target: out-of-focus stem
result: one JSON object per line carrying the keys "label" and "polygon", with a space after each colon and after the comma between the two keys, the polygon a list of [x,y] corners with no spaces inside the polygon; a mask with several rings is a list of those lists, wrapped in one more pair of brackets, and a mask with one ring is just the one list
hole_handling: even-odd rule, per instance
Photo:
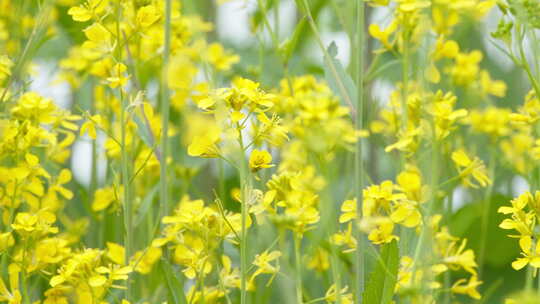
{"label": "out-of-focus stem", "polygon": [[169,91],[167,73],[169,61],[170,53],[171,19],[171,5],[172,0],[166,0],[165,7],[164,40],[164,47],[162,63],[161,84],[161,90],[160,94],[161,100],[161,114],[162,118],[161,143],[160,174],[160,198],[161,216],[167,214],[169,208],[168,199],[168,182],[167,169],[168,147],[168,129],[170,105]]}
{"label": "out-of-focus stem", "polygon": [[484,201],[485,205],[483,209],[481,220],[481,240],[478,258],[478,263],[479,267],[478,272],[480,278],[483,271],[483,266],[485,258],[485,252],[487,241],[487,234],[489,219],[489,213],[491,205],[491,198],[493,187],[494,180],[493,179],[495,173],[496,157],[496,149],[490,149],[489,170],[489,174],[492,178],[492,183],[488,187],[485,192]]}
{"label": "out-of-focus stem", "polygon": [[[121,100],[120,122],[121,134],[121,166],[123,190],[123,199],[125,239],[125,261],[128,262],[133,250],[133,222],[132,203],[130,197],[130,193],[129,170],[128,149],[126,146],[126,139],[127,135],[126,124],[127,124],[126,117],[126,102],[122,92],[120,92]],[[126,296],[129,302],[132,292],[129,278],[126,282],[127,285]]]}
{"label": "out-of-focus stem", "polygon": [[240,267],[241,285],[241,304],[247,303],[247,245],[248,247],[247,238],[247,228],[248,206],[248,202],[250,194],[250,174],[248,166],[248,162],[245,156],[245,147],[241,132],[242,128],[239,124],[237,125],[239,136],[240,151],[241,155],[240,162],[241,163],[240,170],[241,196],[241,229],[240,252],[240,257],[241,263]]}
{"label": "out-of-focus stem", "polygon": [[301,235],[295,234],[294,237],[295,260],[296,275],[295,279],[297,304],[302,304],[303,302],[303,295],[302,291],[303,287],[302,282],[302,273],[301,250]]}
{"label": "out-of-focus stem", "polygon": [[[357,53],[357,65],[353,72],[357,87],[357,96],[355,127],[358,131],[363,128],[364,100],[364,79],[365,51],[364,47],[365,43],[365,4],[363,0],[358,0],[357,3],[356,31],[357,36],[355,40]],[[364,289],[364,284],[365,258],[363,250],[365,249],[365,237],[359,230],[357,225],[354,225],[355,236],[358,241],[355,252],[355,260],[354,264],[355,268],[354,283],[354,296],[355,303],[362,303],[361,296]],[[357,202],[357,219],[361,219],[362,215],[362,209],[364,180],[363,175],[364,170],[362,144],[361,139],[357,139],[355,147],[354,170],[354,182],[355,195]]]}

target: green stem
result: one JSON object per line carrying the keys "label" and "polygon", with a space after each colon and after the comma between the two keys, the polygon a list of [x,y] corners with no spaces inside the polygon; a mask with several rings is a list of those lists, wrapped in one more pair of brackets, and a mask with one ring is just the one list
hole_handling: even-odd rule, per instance
{"label": "green stem", "polygon": [[23,303],[26,304],[30,304],[31,302],[30,296],[29,294],[28,277],[25,269],[26,267],[27,266],[23,265],[24,269],[23,267],[21,274],[22,278],[22,283]]}
{"label": "green stem", "polygon": [[240,170],[241,194],[241,231],[240,254],[241,266],[240,264],[241,286],[241,304],[247,303],[247,273],[248,269],[247,264],[247,231],[248,203],[250,187],[250,175],[247,160],[245,156],[246,151],[242,137],[242,127],[238,123],[237,125],[239,136],[240,151],[241,155],[240,162],[241,163]]}
{"label": "green stem", "polygon": [[[484,199],[485,205],[483,209],[481,221],[481,240],[478,258],[478,263],[479,267],[478,272],[480,278],[483,271],[483,267],[485,258],[485,253],[487,242],[487,233],[489,221],[489,213],[491,205],[491,198],[493,187],[494,179],[488,187],[485,193]],[[496,161],[496,150],[492,149],[491,148],[490,153],[489,173],[492,178],[494,177]]]}
{"label": "green stem", "polygon": [[[521,65],[524,69],[535,92],[537,97],[540,97],[540,86],[534,76],[531,70],[528,62],[526,58],[523,46],[523,40],[522,38],[518,45],[519,49]],[[516,28],[517,33],[521,38],[521,26],[517,23]]]}
{"label": "green stem", "polygon": [[533,283],[534,277],[533,279],[534,274],[534,270],[532,266],[528,265],[527,267],[526,276],[526,281],[525,288],[527,291],[531,291],[532,289]]}
{"label": "green stem", "polygon": [[[274,31],[271,26],[267,16],[267,11],[266,7],[261,0],[258,0],[258,5],[261,11],[263,17],[263,21],[264,25],[267,29],[272,41],[273,47],[278,48],[279,46],[279,42],[275,32]],[[275,4],[279,6],[279,3]]]}
{"label": "green stem", "polygon": [[332,273],[336,291],[336,302],[337,304],[341,304],[342,303],[341,298],[341,279],[339,265],[340,265],[339,260],[337,255],[339,250],[337,247],[332,244],[330,244],[331,253]]}
{"label": "green stem", "polygon": [[[364,96],[364,77],[365,55],[364,47],[365,43],[365,4],[363,0],[357,0],[357,22],[356,27],[357,35],[356,39],[357,61],[356,69],[354,69],[355,79],[358,91],[357,93],[358,97],[356,108],[355,128],[359,130],[363,128]],[[357,225],[354,225],[355,236],[359,243],[356,247],[354,267],[355,267],[354,284],[353,288],[355,297],[354,296],[355,303],[362,303],[361,295],[364,289],[364,282],[365,258],[363,250],[365,247],[365,238],[359,230]],[[363,175],[364,169],[362,143],[360,139],[357,139],[355,147],[354,170],[354,178],[355,182],[354,186],[355,192],[355,196],[357,200],[357,209],[356,211],[357,219],[361,219],[362,215],[362,209],[364,180]]]}
{"label": "green stem", "polygon": [[294,237],[295,260],[296,272],[296,294],[297,304],[302,304],[303,302],[303,296],[302,292],[303,288],[302,281],[302,273],[301,250],[301,236],[295,234]]}
{"label": "green stem", "polygon": [[402,66],[402,90],[401,94],[402,120],[402,130],[406,132],[407,131],[408,115],[407,101],[408,95],[409,70],[409,58],[408,41],[405,33],[404,33],[403,41]]}
{"label": "green stem", "polygon": [[[124,231],[125,263],[129,263],[129,259],[133,252],[133,218],[132,203],[130,197],[129,166],[130,162],[128,151],[128,147],[126,146],[127,130],[126,128],[127,122],[126,110],[128,105],[124,96],[123,88],[119,86],[118,91],[121,106],[119,119],[121,136],[120,142],[121,152],[121,176],[123,188],[123,197],[122,202]],[[119,46],[121,37],[120,24],[122,9],[120,1],[117,1],[115,7],[116,19],[115,24],[116,38],[118,41],[117,46],[114,51],[114,57],[118,63],[121,61],[122,51]],[[126,281],[126,290],[125,295],[127,300],[131,302],[132,296],[132,284],[129,278]]]}
{"label": "green stem", "polygon": [[[128,263],[133,251],[133,218],[132,205],[130,197],[129,168],[128,149],[126,146],[126,139],[127,135],[126,126],[126,103],[120,88],[121,109],[120,114],[121,140],[121,145],[122,149],[121,154],[121,164],[123,191],[124,226],[125,256],[125,262]],[[129,279],[125,281],[127,286],[126,295],[128,302],[131,298],[131,282]]]}
{"label": "green stem", "polygon": [[350,108],[352,113],[355,113],[356,111],[355,107],[354,107],[352,98],[347,90],[345,86],[344,81],[340,76],[334,63],[330,55],[325,47],[320,34],[318,30],[315,22],[311,13],[310,7],[307,0],[302,0],[303,8],[300,8],[304,10],[317,42],[324,55],[324,58],[333,76],[336,80],[337,85],[341,95]]}
{"label": "green stem", "polygon": [[162,120],[161,143],[160,174],[160,197],[161,217],[165,216],[169,211],[168,192],[167,160],[168,156],[168,129],[169,119],[170,103],[167,71],[170,54],[171,20],[171,5],[172,0],[166,0],[165,6],[164,41],[164,49],[162,63],[161,86],[161,112]]}

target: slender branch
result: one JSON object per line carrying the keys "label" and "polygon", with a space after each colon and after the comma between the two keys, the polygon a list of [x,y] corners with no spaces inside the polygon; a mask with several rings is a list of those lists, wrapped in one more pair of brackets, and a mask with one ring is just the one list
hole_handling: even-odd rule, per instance
{"label": "slender branch", "polygon": [[[357,7],[356,41],[357,59],[357,65],[354,71],[358,98],[356,108],[357,109],[355,123],[355,127],[358,131],[363,128],[364,101],[364,78],[365,56],[365,4],[363,0],[357,0]],[[365,237],[359,230],[357,225],[354,225],[354,230],[355,236],[359,243],[356,247],[355,254],[354,299],[355,303],[362,303],[361,296],[364,290],[365,274],[365,257],[363,251],[365,247]],[[357,219],[361,219],[362,215],[363,190],[364,184],[364,168],[363,157],[362,142],[358,137],[355,147],[354,170],[354,184],[355,196],[357,200]]]}
{"label": "slender branch", "polygon": [[166,215],[169,210],[167,165],[168,151],[168,129],[170,105],[169,88],[168,84],[167,71],[169,62],[170,54],[171,24],[171,20],[172,0],[166,0],[165,5],[164,42],[164,47],[162,64],[161,83],[160,91],[161,103],[162,128],[161,135],[161,146],[160,169],[160,196],[161,208],[160,212],[162,216]]}

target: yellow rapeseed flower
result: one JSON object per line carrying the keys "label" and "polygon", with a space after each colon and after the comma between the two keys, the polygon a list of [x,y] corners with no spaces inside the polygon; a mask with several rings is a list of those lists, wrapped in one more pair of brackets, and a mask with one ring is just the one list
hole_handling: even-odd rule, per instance
{"label": "yellow rapeseed flower", "polygon": [[270,168],[274,166],[275,165],[271,164],[272,161],[272,157],[270,153],[266,151],[254,149],[251,153],[249,160],[249,166],[251,170],[251,171],[255,172],[265,168]]}

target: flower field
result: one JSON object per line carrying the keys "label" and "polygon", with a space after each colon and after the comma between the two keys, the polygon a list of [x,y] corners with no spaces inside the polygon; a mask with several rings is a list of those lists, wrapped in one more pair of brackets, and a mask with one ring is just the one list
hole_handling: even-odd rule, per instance
{"label": "flower field", "polygon": [[17,304],[144,304],[281,303],[304,304],[436,304],[475,303],[540,304],[540,26],[540,0],[0,0],[0,303]]}

